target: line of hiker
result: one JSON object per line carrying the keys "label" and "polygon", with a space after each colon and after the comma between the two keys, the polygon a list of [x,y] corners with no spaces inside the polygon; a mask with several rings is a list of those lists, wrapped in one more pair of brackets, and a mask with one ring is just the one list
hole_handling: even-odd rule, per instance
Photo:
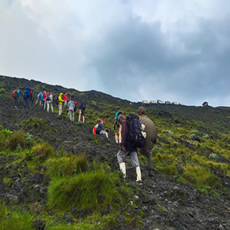
{"label": "line of hiker", "polygon": [[[77,102],[73,100],[73,97],[68,98],[67,93],[63,94],[62,92],[58,95],[44,91],[38,93],[35,105],[39,105],[40,107],[48,112],[51,110],[51,112],[54,112],[54,107],[58,105],[58,117],[60,118],[63,113],[64,108],[62,107],[66,107],[68,108],[68,112],[70,119],[71,122],[73,122],[75,118],[75,114],[77,110]],[[22,96],[24,103],[24,107],[25,109],[29,109],[31,105],[34,101],[33,93],[33,89],[29,89],[27,86],[23,94],[20,89],[16,90],[13,91],[12,96],[13,97],[15,101],[14,102],[15,108],[18,109],[19,99],[20,96]],[[80,104],[79,108],[79,112],[78,121],[82,121],[84,124],[85,120],[85,116],[86,102],[83,100]]]}
{"label": "line of hiker", "polygon": [[[117,154],[117,158],[121,172],[123,173],[124,178],[126,178],[126,167],[125,160],[128,155],[130,157],[132,166],[135,167],[137,177],[136,181],[138,182],[142,181],[140,165],[138,158],[138,152],[143,155],[147,158],[148,174],[150,177],[153,176],[152,151],[153,146],[156,142],[157,138],[157,129],[153,121],[147,117],[145,108],[142,106],[138,108],[137,114],[130,114],[125,118],[121,111],[115,114],[114,130],[115,136],[115,142],[120,145],[120,149]],[[58,117],[62,117],[61,116],[63,112],[63,107],[67,107],[71,123],[73,122],[75,113],[77,109],[77,102],[73,100],[73,97],[68,98],[67,93],[60,93],[57,97],[56,94],[50,93],[43,91],[38,94],[36,99],[35,105],[40,105],[42,109],[49,111],[49,107],[53,113],[54,111],[54,106],[58,104]],[[20,95],[24,96],[23,97],[24,102],[24,106],[27,110],[30,106],[30,103],[33,103],[33,90],[27,87],[22,95],[20,89],[13,91],[12,95],[15,100],[15,108],[17,108]],[[105,135],[106,138],[109,138],[108,133],[104,127],[104,120],[99,120],[93,129],[93,134]],[[85,122],[85,113],[86,105],[85,101],[82,101],[79,107],[79,114],[78,121]]]}

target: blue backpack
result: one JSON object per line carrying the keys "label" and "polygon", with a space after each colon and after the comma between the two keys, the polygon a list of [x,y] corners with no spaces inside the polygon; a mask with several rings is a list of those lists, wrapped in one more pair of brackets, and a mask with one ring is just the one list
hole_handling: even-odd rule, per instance
{"label": "blue backpack", "polygon": [[23,98],[24,96],[24,99],[28,98],[28,93],[26,89],[24,92]]}

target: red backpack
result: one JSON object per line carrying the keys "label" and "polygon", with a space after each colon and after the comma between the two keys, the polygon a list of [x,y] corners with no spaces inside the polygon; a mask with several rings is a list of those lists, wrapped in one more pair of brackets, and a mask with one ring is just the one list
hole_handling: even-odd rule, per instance
{"label": "red backpack", "polygon": [[12,94],[12,96],[15,100],[16,96],[17,90],[14,90]]}

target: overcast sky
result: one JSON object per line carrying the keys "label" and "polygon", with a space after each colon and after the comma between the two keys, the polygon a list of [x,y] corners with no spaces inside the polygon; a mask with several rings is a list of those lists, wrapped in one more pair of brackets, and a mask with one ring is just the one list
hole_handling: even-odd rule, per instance
{"label": "overcast sky", "polygon": [[150,100],[158,99],[178,102],[187,105],[200,105],[207,100],[211,106],[230,105],[230,0],[224,0],[86,0],[0,0],[0,74],[3,75],[33,79],[52,84],[56,84],[82,91],[94,89],[114,96],[133,101]]}

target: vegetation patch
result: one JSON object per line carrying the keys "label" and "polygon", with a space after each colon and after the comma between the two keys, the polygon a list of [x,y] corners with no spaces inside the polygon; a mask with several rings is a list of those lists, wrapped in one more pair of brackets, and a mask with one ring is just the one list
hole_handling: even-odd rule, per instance
{"label": "vegetation patch", "polygon": [[9,138],[9,146],[11,150],[15,150],[18,146],[19,145],[22,147],[20,148],[24,148],[26,144],[26,141],[24,132],[22,130],[18,130],[14,132]]}
{"label": "vegetation patch", "polygon": [[35,158],[36,160],[40,159],[44,159],[51,155],[53,151],[53,149],[46,141],[45,143],[41,143],[37,144],[32,148],[32,152],[35,154]]}
{"label": "vegetation patch", "polygon": [[46,164],[47,166],[47,170],[48,174],[52,177],[64,177],[73,176],[73,175],[78,173],[85,172],[88,170],[88,163],[86,157],[82,156],[78,156],[70,155],[72,156],[68,156],[62,157],[58,159],[51,159],[47,160]]}
{"label": "vegetation patch", "polygon": [[194,184],[198,186],[206,186],[213,187],[217,185],[222,186],[220,179],[215,175],[211,173],[210,169],[208,167],[204,167],[197,165],[192,165],[185,167],[184,168],[184,178],[189,182]]}
{"label": "vegetation patch", "polygon": [[119,202],[114,202],[119,200],[120,202],[126,198],[123,193],[119,190],[118,184],[120,181],[119,177],[113,173],[109,172],[105,170],[98,170],[96,171],[88,172],[76,175],[76,176],[68,178],[57,179],[50,184],[48,191],[48,205],[51,207],[63,210],[68,210],[73,207],[76,208],[91,212],[96,210],[100,212],[104,209],[112,208],[114,206],[119,207]]}

